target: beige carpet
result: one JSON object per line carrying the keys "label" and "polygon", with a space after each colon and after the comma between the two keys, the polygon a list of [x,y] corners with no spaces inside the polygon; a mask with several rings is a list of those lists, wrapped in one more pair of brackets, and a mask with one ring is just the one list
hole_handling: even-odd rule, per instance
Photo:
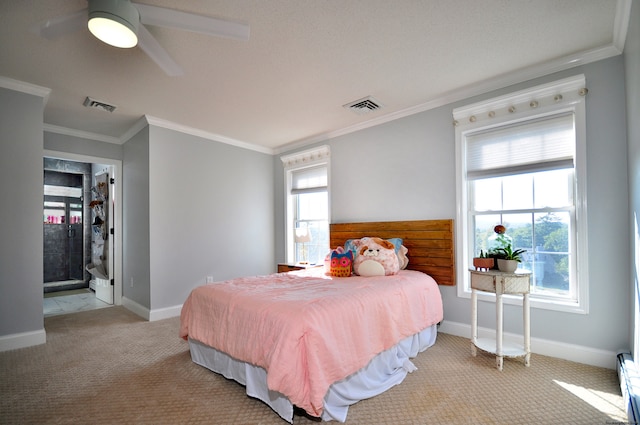
{"label": "beige carpet", "polygon": [[[0,424],[287,424],[264,404],[245,395],[244,388],[191,362],[187,344],[178,338],[178,318],[147,323],[120,306],[44,319],[48,342],[44,345],[0,353]],[[626,422],[616,372],[533,354],[531,367],[525,368],[519,360],[507,360],[502,374],[496,370],[493,356],[482,354],[475,358],[470,355],[469,340],[440,333],[436,345],[414,359],[418,370],[408,376],[404,383],[377,397],[357,403],[350,410],[346,424],[606,424]],[[294,423],[313,425],[312,420],[296,415]]]}

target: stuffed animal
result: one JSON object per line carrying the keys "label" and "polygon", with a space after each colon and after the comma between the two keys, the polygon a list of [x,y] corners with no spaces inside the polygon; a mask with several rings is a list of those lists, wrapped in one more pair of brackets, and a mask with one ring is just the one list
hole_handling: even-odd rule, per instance
{"label": "stuffed animal", "polygon": [[324,270],[326,275],[337,277],[348,277],[352,275],[354,253],[351,251],[347,251],[341,246],[339,246],[335,249],[330,251],[326,256],[324,260]]}
{"label": "stuffed animal", "polygon": [[331,252],[330,265],[330,275],[334,277],[349,277],[352,273],[352,269],[353,255],[351,251],[345,252],[343,251],[334,250]]}
{"label": "stuffed animal", "polygon": [[361,276],[380,276],[397,274],[400,269],[398,257],[395,251],[395,246],[390,242],[377,237],[366,237],[359,240],[357,254],[353,264],[355,273]]}

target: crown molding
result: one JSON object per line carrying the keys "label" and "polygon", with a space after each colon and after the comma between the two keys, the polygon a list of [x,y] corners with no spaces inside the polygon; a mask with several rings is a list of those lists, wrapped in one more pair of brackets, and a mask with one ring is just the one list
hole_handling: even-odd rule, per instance
{"label": "crown molding", "polygon": [[164,128],[199,137],[209,140],[227,144],[246,149],[271,155],[275,154],[273,149],[244,142],[224,136],[218,134],[212,133],[195,128],[179,124],[166,120],[147,115],[144,118],[149,125],[153,125],[159,127]]}
{"label": "crown molding", "polygon": [[288,155],[282,156],[281,160],[285,168],[297,167],[311,165],[328,161],[330,154],[330,146],[325,145]]}
{"label": "crown molding", "polygon": [[43,103],[46,104],[52,89],[13,79],[6,77],[0,76],[0,87],[36,96],[43,98]]}
{"label": "crown molding", "polygon": [[121,139],[116,137],[108,136],[100,134],[60,126],[44,123],[43,126],[43,131],[46,132],[64,135],[86,139],[109,143],[118,144],[122,144]]}
{"label": "crown molding", "polygon": [[614,22],[613,41],[613,45],[622,53],[624,49],[631,14],[632,0],[617,0],[616,11]]}
{"label": "crown molding", "polygon": [[[277,149],[275,153],[282,153],[316,143],[323,142],[333,138],[352,133],[446,105],[467,99],[513,85],[590,63],[616,56],[623,52],[612,44],[607,46],[586,51],[523,69],[510,73],[501,75],[451,91],[424,103],[340,129],[323,133],[307,138],[292,142]],[[631,0],[619,0],[619,4],[626,3]],[[618,38],[617,43],[621,43]]]}
{"label": "crown molding", "polygon": [[75,137],[116,144],[123,144],[145,127],[151,125],[172,130],[206,139],[268,154],[273,156],[274,152],[273,149],[262,147],[233,139],[194,128],[182,125],[148,115],[144,115],[128,130],[121,137],[113,137],[54,125],[45,123],[43,127],[45,132],[60,134]]}
{"label": "crown molding", "polygon": [[133,126],[128,130],[119,138],[121,144],[123,144],[130,139],[141,130],[149,124],[146,116],[143,116],[135,122]]}
{"label": "crown molding", "polygon": [[[508,94],[457,108],[453,109],[453,119],[463,121],[455,124],[461,126],[472,125],[483,120],[477,115],[493,112],[492,117],[501,115],[499,110],[505,109],[509,107],[516,107],[510,114],[520,109],[527,109],[521,107],[525,104],[527,108],[539,108],[538,101],[542,102],[547,99],[549,103],[555,105],[564,105],[575,102],[581,97],[586,96],[586,82],[584,74],[581,74],[560,80],[540,85],[513,93]],[[564,95],[555,100],[551,98],[559,94]],[[472,118],[467,121],[462,119]]]}

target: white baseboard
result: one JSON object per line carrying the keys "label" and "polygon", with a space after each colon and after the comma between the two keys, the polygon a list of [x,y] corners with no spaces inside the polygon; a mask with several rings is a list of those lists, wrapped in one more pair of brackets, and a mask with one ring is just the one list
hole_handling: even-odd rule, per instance
{"label": "white baseboard", "polygon": [[[0,352],[24,348],[46,343],[46,332],[43,327],[42,330],[12,334],[4,336],[0,336]],[[153,321],[180,316],[182,305],[180,305],[159,309],[151,310],[125,297],[122,297],[122,306],[126,308],[144,319],[149,321]]]}
{"label": "white baseboard", "polygon": [[164,308],[151,310],[149,320],[152,321],[160,320],[180,316],[182,305],[178,305],[176,306],[168,307]]}
{"label": "white baseboard", "polygon": [[149,320],[150,314],[150,310],[134,301],[123,296],[121,302],[122,300],[122,306],[139,316],[146,320]]}
{"label": "white baseboard", "polygon": [[[616,352],[543,339],[531,337],[531,349],[532,353],[553,357],[604,368],[612,369],[616,369]],[[439,332],[467,338],[470,338],[471,332],[471,325],[444,320],[439,327]],[[510,333],[504,333],[503,337],[505,341],[518,343],[522,343],[522,335]],[[478,327],[478,337],[495,337],[495,330],[493,329]]]}
{"label": "white baseboard", "polygon": [[0,337],[0,352],[24,348],[37,345],[46,344],[46,333],[43,327],[42,330],[12,334]]}
{"label": "white baseboard", "polygon": [[151,310],[126,297],[122,297],[122,306],[148,321],[155,321],[180,316],[182,305],[175,306]]}

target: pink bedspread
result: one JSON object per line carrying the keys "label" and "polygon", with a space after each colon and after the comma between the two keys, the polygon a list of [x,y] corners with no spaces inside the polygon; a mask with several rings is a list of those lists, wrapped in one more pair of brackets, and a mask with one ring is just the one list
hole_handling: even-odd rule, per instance
{"label": "pink bedspread", "polygon": [[182,307],[180,336],[197,340],[226,353],[236,359],[262,367],[268,372],[268,387],[287,396],[291,402],[314,416],[320,416],[323,409],[323,399],[330,385],[361,369],[377,354],[393,346],[402,339],[441,321],[443,317],[442,301],[438,286],[431,277],[421,272],[404,270],[394,276],[334,278],[323,275],[321,267],[304,271],[235,279],[199,287],[193,290]]}

